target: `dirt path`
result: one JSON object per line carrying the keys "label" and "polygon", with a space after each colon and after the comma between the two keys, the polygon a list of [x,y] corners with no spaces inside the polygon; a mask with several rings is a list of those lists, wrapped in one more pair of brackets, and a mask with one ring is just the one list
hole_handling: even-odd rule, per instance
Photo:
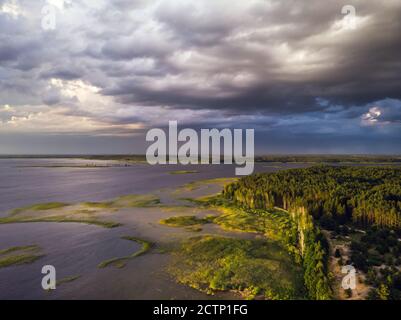
{"label": "dirt path", "polygon": [[[330,249],[329,267],[329,271],[332,276],[332,287],[334,294],[334,299],[345,300],[365,300],[370,289],[371,288],[364,283],[365,275],[363,272],[357,270],[356,277],[356,288],[352,290],[352,296],[348,297],[345,290],[342,287],[342,282],[347,273],[342,273],[342,268],[346,261],[350,260],[351,256],[350,247],[350,242],[341,241],[341,242],[333,238],[331,232],[326,230],[322,230],[325,236],[329,243]],[[341,258],[336,258],[335,255],[336,250],[340,250]],[[342,264],[340,265],[340,260],[342,260]]]}

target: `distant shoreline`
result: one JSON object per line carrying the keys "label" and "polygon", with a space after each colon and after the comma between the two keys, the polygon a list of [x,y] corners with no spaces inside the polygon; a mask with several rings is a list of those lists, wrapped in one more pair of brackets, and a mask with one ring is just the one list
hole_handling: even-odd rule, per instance
{"label": "distant shoreline", "polygon": [[[401,163],[401,155],[321,155],[315,154],[317,155],[261,155],[255,157],[255,162],[262,163],[355,163],[368,164],[372,163],[374,164]],[[72,159],[95,160],[99,160],[135,162],[146,162],[146,156],[138,154],[139,155],[76,155],[67,154],[63,155],[0,155],[0,159]]]}

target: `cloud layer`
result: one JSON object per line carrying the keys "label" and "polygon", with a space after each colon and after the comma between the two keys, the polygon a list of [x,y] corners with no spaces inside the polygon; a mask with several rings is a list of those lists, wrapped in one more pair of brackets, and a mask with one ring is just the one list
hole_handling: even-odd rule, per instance
{"label": "cloud layer", "polygon": [[[142,139],[147,128],[166,125],[168,120],[178,120],[182,125],[194,127],[244,127],[256,129],[260,150],[290,152],[296,147],[307,152],[400,152],[401,146],[397,141],[401,133],[401,1],[388,0],[383,3],[371,0],[348,1],[356,10],[355,19],[350,22],[350,15],[341,13],[345,2],[312,0],[304,1],[282,0],[219,1],[161,0],[156,1],[100,0],[0,0],[0,133],[12,138],[22,134],[40,134],[44,139],[50,135],[98,137],[106,136]],[[55,30],[45,30],[42,22],[55,12]],[[278,147],[268,139],[274,139],[285,145]]]}

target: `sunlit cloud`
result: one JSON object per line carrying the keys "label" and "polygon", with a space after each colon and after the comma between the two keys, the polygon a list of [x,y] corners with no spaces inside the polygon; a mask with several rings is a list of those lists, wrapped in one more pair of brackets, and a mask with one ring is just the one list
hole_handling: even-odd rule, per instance
{"label": "sunlit cloud", "polygon": [[377,123],[382,113],[379,107],[373,107],[369,109],[369,113],[368,111],[367,113],[362,115],[362,120],[364,124],[372,124]]}
{"label": "sunlit cloud", "polygon": [[2,4],[0,4],[0,13],[3,13],[15,19],[16,19],[20,16],[25,14],[25,13],[22,7],[19,5],[18,0],[9,0]]}
{"label": "sunlit cloud", "polygon": [[[307,142],[311,135],[330,136],[330,142],[347,136],[371,146],[371,137],[367,138],[366,131],[390,140],[400,134],[401,76],[399,52],[401,47],[399,32],[401,24],[401,2],[394,0],[384,2],[352,0],[350,4],[356,8],[355,28],[348,28],[342,10],[344,3],[338,0],[326,2],[320,0],[300,1],[285,0],[219,1],[160,0],[120,1],[93,0],[77,1],[54,0],[44,1],[20,0],[0,0],[0,132],[7,133],[113,135],[141,135],[147,128],[165,126],[168,120],[178,120],[181,125],[194,127],[229,126],[256,128],[261,137],[295,135]],[[45,4],[56,8],[56,28],[49,32],[41,28],[42,9]]]}

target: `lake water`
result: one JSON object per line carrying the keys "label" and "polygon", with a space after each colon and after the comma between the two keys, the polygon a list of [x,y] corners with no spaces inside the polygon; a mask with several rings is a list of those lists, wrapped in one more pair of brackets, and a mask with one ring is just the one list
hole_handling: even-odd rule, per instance
{"label": "lake water", "polygon": [[[148,193],[163,188],[173,188],[192,181],[214,178],[235,176],[235,165],[194,165],[190,166],[174,165],[152,166],[145,164],[136,164],[126,167],[114,161],[101,161],[74,159],[0,159],[0,216],[4,216],[7,210],[36,203],[51,202],[55,201],[64,202],[96,201],[114,198],[125,194]],[[255,172],[272,171],[278,170],[275,165],[261,164],[255,164]],[[172,175],[168,172],[177,170],[196,170],[200,173],[192,174]],[[282,166],[286,168],[307,166],[304,164],[287,164]],[[81,167],[94,165],[110,165],[110,167]]]}
{"label": "lake water", "polygon": [[[121,239],[123,235],[146,236],[146,231],[156,239],[159,232],[177,232],[157,225],[157,221],[147,221],[146,211],[140,210],[135,218],[135,212],[122,215],[125,220],[122,228],[106,229],[91,225],[72,223],[33,223],[0,225],[0,250],[14,246],[20,246],[36,244],[41,247],[45,256],[32,264],[0,268],[0,299],[210,299],[211,297],[176,283],[163,271],[168,262],[168,256],[156,252],[138,257],[131,261],[122,269],[110,268],[100,269],[96,266],[104,260],[128,255],[138,250],[139,244]],[[173,189],[189,182],[213,178],[235,176],[235,165],[207,165],[187,166],[175,165],[153,166],[145,164],[133,164],[126,166],[114,161],[102,161],[71,159],[0,159],[0,216],[6,216],[10,209],[38,203],[58,201],[67,202],[97,201],[111,199],[124,194],[141,194],[155,192],[161,189]],[[55,265],[57,272],[57,279],[80,275],[79,279],[61,286],[56,291],[46,292],[41,287],[41,267],[46,264]],[[284,168],[304,167],[308,164],[256,164],[255,172],[274,171]],[[178,170],[198,170],[196,174],[173,175],[168,172]],[[157,212],[149,214],[161,215]]]}

